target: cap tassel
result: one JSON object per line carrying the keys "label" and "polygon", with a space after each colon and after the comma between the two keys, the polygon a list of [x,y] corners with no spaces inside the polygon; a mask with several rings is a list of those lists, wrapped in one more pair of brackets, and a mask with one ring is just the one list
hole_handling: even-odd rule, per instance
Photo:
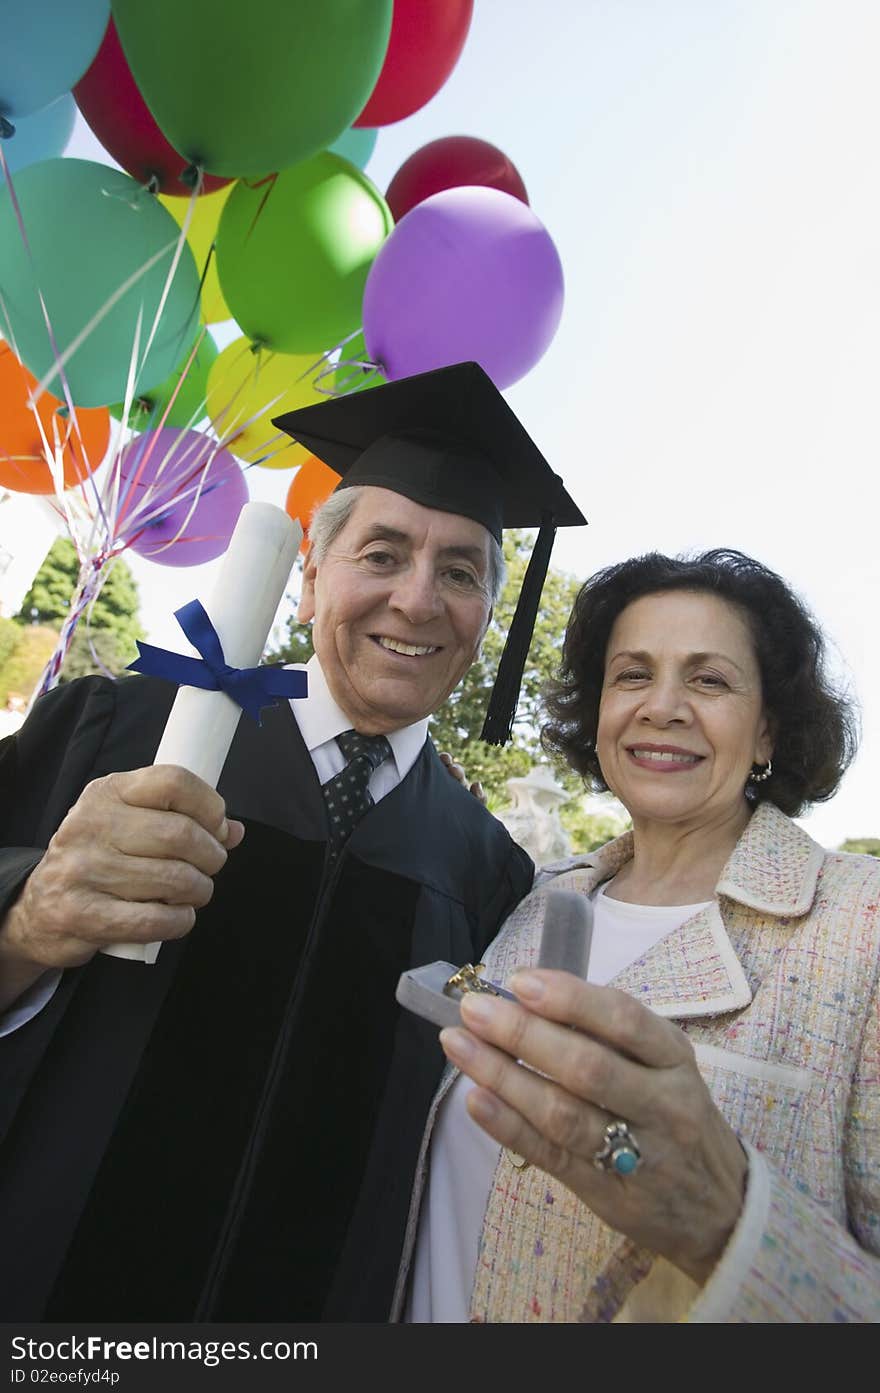
{"label": "cap tassel", "polygon": [[510,626],[487,709],[481,736],[482,741],[498,745],[504,745],[510,738],[516,714],[521,685],[556,532],[552,513],[543,513],[540,528],[522,584],[516,610]]}

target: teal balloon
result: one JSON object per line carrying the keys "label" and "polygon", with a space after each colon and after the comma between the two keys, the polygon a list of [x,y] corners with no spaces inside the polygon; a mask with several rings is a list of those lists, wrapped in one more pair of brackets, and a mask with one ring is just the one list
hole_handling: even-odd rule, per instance
{"label": "teal balloon", "polygon": [[109,0],[1,0],[0,14],[0,114],[14,121],[41,109],[72,88],[89,67],[102,41],[110,16]]}
{"label": "teal balloon", "polygon": [[353,123],[368,100],[384,63],[391,28],[393,0],[185,0],[112,0],[113,16],[131,72],[155,120],[170,144],[192,163],[201,165],[207,172],[229,177],[258,176],[282,169],[325,149]]}
{"label": "teal balloon", "polygon": [[228,308],[248,339],[282,353],[319,353],[332,348],[361,324],[363,292],[372,263],[394,224],[385,200],[366,175],[338,156],[325,151],[266,180],[238,181],[223,208],[217,232],[216,249],[218,277]]}
{"label": "teal balloon", "polygon": [[[150,390],[139,393],[132,401],[127,422],[130,429],[139,431],[169,427],[190,429],[208,414],[206,402],[210,369],[218,355],[218,349],[211,335],[205,332],[194,357],[190,360],[193,344],[189,344],[178,365],[166,380]],[[124,413],[124,403],[116,403],[109,408],[112,415],[121,421]],[[166,416],[166,409],[173,396],[174,402]]]}
{"label": "teal balloon", "polygon": [[[161,204],[126,174],[85,160],[57,159],[29,165],[16,176],[15,185],[28,245],[24,243],[7,188],[0,190],[0,332],[15,346],[26,365],[39,380],[52,373],[48,389],[61,396],[55,349],[46,328],[38,292],[42,292],[59,354],[64,352],[131,278],[141,273],[71,355],[64,368],[75,405],[98,406],[123,399],[139,313],[141,317],[140,353],[141,359],[162,297],[181,230]],[[190,248],[184,243],[153,342],[139,373],[135,391],[147,391],[168,376],[180,360],[185,345],[193,340],[198,320],[199,276]]]}
{"label": "teal balloon", "polygon": [[42,109],[16,122],[14,135],[3,142],[3,153],[10,171],[14,174],[28,165],[50,158],[60,156],[69,141],[74,125],[77,108],[72,94],[66,93]]}
{"label": "teal balloon", "polygon": [[352,127],[341,135],[329,148],[330,152],[337,154],[360,169],[364,170],[375,149],[378,133],[376,128],[358,128]]}

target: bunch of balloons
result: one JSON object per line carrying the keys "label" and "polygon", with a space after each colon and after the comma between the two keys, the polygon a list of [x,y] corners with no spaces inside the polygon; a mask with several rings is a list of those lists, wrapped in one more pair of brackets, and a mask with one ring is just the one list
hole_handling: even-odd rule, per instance
{"label": "bunch of balloons", "polygon": [[[271,427],[271,417],[329,394],[348,392],[456,361],[477,359],[502,389],[529,372],[552,340],[562,310],[563,273],[552,239],[530,208],[522,177],[501,150],[472,136],[451,136],[422,147],[398,171],[384,196],[364,172],[382,126],[405,119],[431,99],[455,68],[472,22],[472,0],[169,0],[4,0],[0,39],[0,350],[0,484],[17,490],[56,494],[90,577],[127,545],[162,564],[188,565],[222,553],[247,493],[245,473],[251,466],[297,470],[286,506],[304,522],[336,481],[332,472]],[[77,107],[118,168],[62,156]],[[241,333],[219,353],[209,326],[231,321]]]}

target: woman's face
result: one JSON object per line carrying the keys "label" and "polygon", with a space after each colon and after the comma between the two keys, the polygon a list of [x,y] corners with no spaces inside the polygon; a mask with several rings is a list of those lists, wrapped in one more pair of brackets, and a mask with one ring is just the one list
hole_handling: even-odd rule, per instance
{"label": "woman's face", "polygon": [[700,592],[673,591],[648,595],[633,602],[616,618],[607,647],[597,735],[597,753],[606,783],[630,813],[635,825],[652,820],[696,826],[724,821],[747,813],[744,788],[753,763],[766,764],[773,750],[763,706],[760,673],[749,629],[738,609],[722,599]]}

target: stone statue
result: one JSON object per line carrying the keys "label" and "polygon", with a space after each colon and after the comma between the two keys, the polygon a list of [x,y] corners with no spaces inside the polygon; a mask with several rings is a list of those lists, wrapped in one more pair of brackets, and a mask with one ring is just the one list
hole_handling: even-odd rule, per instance
{"label": "stone statue", "polygon": [[548,766],[532,766],[527,776],[509,778],[506,782],[512,801],[511,806],[501,810],[497,815],[517,843],[525,849],[538,867],[571,855],[570,840],[560,820],[558,808],[571,797],[555,780]]}

